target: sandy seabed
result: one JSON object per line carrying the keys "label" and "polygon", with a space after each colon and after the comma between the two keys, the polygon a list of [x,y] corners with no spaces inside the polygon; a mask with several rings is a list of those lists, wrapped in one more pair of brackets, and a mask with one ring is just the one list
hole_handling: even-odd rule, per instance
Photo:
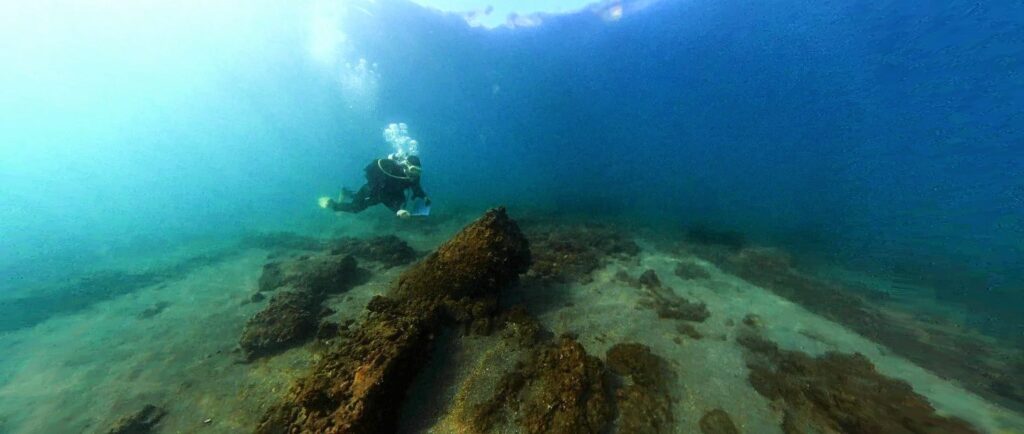
{"label": "sandy seabed", "polygon": [[[292,382],[307,371],[317,356],[318,343],[314,341],[249,362],[237,348],[247,320],[266,306],[267,301],[251,301],[268,256],[281,254],[264,248],[247,248],[221,261],[191,270],[185,275],[97,303],[81,311],[55,316],[33,327],[7,332],[0,336],[0,433],[104,433],[120,418],[149,403],[167,410],[154,433],[251,433],[266,410],[283,397]],[[662,251],[659,241],[637,236],[638,255],[605,259],[587,279],[542,285],[528,279],[509,291],[502,302],[524,304],[545,328],[557,335],[572,334],[589,354],[602,356],[617,342],[641,342],[666,361],[674,374],[669,385],[675,433],[702,432],[698,422],[710,409],[724,409],[741,433],[781,433],[781,415],[751,385],[743,348],[735,339],[750,327],[785,350],[797,350],[815,357],[829,351],[864,354],[882,375],[906,381],[942,415],[961,418],[984,433],[1024,433],[1024,417],[980,397],[916,365],[847,328],[696,257]],[[466,432],[471,404],[480,402],[522,354],[496,335],[459,337],[460,332],[451,330],[437,344],[430,361],[411,386],[399,426],[402,432]],[[644,293],[624,283],[621,276],[637,276],[652,269],[667,289],[686,299],[704,303],[711,317],[692,325],[703,338],[695,339],[680,334],[677,322],[660,317],[655,310],[643,308]],[[427,230],[403,231],[402,226],[368,217],[339,217],[340,232],[361,237],[393,232],[421,252],[437,247],[471,217],[446,221]],[[405,267],[376,267],[370,280],[327,300],[334,321],[359,320],[372,296],[384,294]],[[695,264],[708,272],[705,278],[685,279],[674,272],[680,262]]]}

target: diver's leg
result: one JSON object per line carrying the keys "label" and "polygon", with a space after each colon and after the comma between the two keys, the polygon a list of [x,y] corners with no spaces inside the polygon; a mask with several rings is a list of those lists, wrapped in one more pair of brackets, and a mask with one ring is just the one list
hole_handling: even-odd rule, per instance
{"label": "diver's leg", "polygon": [[404,194],[398,194],[396,195],[391,195],[387,197],[383,198],[382,203],[393,212],[397,212],[402,209],[405,204],[406,200]]}
{"label": "diver's leg", "polygon": [[359,191],[354,194],[351,202],[334,202],[331,208],[335,211],[354,213],[360,212],[377,203],[373,196],[372,191],[369,185],[364,185]]}

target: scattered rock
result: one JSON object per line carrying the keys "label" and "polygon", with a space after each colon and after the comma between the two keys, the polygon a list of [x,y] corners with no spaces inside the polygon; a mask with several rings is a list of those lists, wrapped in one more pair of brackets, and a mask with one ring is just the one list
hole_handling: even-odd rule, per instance
{"label": "scattered rock", "polygon": [[603,226],[545,226],[529,228],[527,235],[530,241],[534,260],[528,275],[543,284],[555,284],[579,281],[587,284],[591,279],[591,273],[603,266],[609,258],[627,258],[636,256],[640,249],[629,237],[619,231]]}
{"label": "scattered rock", "polygon": [[412,380],[425,363],[435,335],[442,324],[454,321],[449,312],[475,312],[475,308],[462,307],[486,299],[496,299],[500,290],[512,283],[530,266],[530,252],[528,242],[503,208],[489,211],[423,260],[404,272],[393,285],[388,296],[375,296],[367,306],[368,313],[361,323],[342,334],[343,342],[326,351],[306,376],[299,378],[284,401],[270,408],[257,427],[257,433],[315,432],[373,433],[394,431],[402,401]]}
{"label": "scattered rock", "polygon": [[120,418],[107,433],[109,434],[147,434],[153,432],[154,428],[167,413],[164,409],[148,404],[136,413]]}
{"label": "scattered rock", "polygon": [[[897,354],[945,378],[955,379],[966,388],[991,400],[1019,411],[1024,411],[1024,382],[1008,380],[1020,378],[1006,361],[1024,357],[1024,351],[1020,347],[985,336],[958,323],[939,318],[921,318],[894,312],[886,307],[873,304],[867,300],[863,289],[852,288],[813,276],[796,269],[791,256],[775,248],[747,247],[736,251],[712,253],[701,257],[713,262],[720,268],[764,288],[832,321],[845,325],[860,334],[883,345]],[[1013,384],[1014,391],[1007,393],[1006,384]]]}
{"label": "scattered rock", "polygon": [[358,281],[366,279],[365,271],[358,269],[356,261],[351,255],[331,255],[303,256],[292,260],[268,263],[263,268],[263,273],[259,280],[259,292],[271,291],[283,286],[290,286],[300,289],[320,293],[337,293],[346,290]]}
{"label": "scattered rock", "polygon": [[727,413],[721,409],[715,409],[706,413],[701,419],[699,423],[701,430],[703,434],[739,434],[739,431]]}
{"label": "scattered rock", "polygon": [[610,400],[606,393],[607,387],[603,363],[595,357],[587,355],[582,346],[571,337],[563,336],[555,343],[545,345],[537,349],[527,362],[502,378],[491,399],[473,409],[472,426],[478,432],[490,432],[503,420],[513,414],[519,415],[515,421],[521,428],[520,433],[539,434],[602,433],[612,418],[612,409]]}
{"label": "scattered rock", "polygon": [[362,260],[377,262],[388,268],[409,264],[416,259],[417,253],[404,241],[393,235],[387,235],[364,240],[348,237],[342,238],[332,243],[331,253],[338,255],[352,255]]}
{"label": "scattered rock", "polygon": [[647,292],[647,297],[640,302],[641,306],[655,309],[659,317],[662,318],[701,322],[705,321],[710,315],[704,303],[694,303],[676,294],[673,289],[662,285],[656,273],[649,269],[642,274],[638,280],[643,289]]}
{"label": "scattered rock", "polygon": [[266,297],[264,296],[262,292],[256,292],[250,297],[250,301],[253,302],[259,302],[263,301]]}
{"label": "scattered rock", "polygon": [[297,290],[282,292],[274,295],[265,309],[258,313],[247,322],[240,341],[240,345],[248,359],[269,355],[288,348],[313,336],[317,331],[321,298],[310,292]]}
{"label": "scattered rock", "polygon": [[641,286],[649,288],[662,288],[662,284],[659,278],[656,273],[653,269],[648,269],[641,274],[637,281]]}
{"label": "scattered rock", "polygon": [[703,335],[691,324],[683,322],[680,322],[677,326],[677,331],[682,334],[686,335],[693,339],[698,340],[702,339]]}
{"label": "scattered rock", "polygon": [[839,432],[852,434],[883,433],[932,433],[957,434],[978,433],[969,424],[959,419],[938,416],[925,398],[915,393],[908,383],[880,375],[871,362],[861,354],[843,354],[831,352],[816,358],[800,352],[780,350],[775,344],[760,337],[747,335],[737,340],[748,350],[749,381],[757,392],[772,401],[774,406],[784,412],[782,429],[788,434],[803,432]]}
{"label": "scattered rock", "polygon": [[613,346],[607,353],[606,358],[609,370],[617,375],[630,379],[631,383],[617,387],[615,393],[618,416],[616,421],[617,431],[623,433],[654,434],[674,432],[674,420],[671,407],[672,400],[668,390],[673,381],[666,363],[662,358],[653,354],[647,346],[635,343],[624,343]]}
{"label": "scattered rock", "polygon": [[145,309],[137,315],[137,319],[148,319],[153,317],[163,312],[166,308],[170,306],[170,303],[164,302],[158,302],[153,305]]}
{"label": "scattered rock", "polygon": [[520,348],[530,348],[548,337],[547,333],[536,319],[526,311],[525,307],[521,306],[514,306],[503,314],[503,320],[504,326],[503,333],[503,337],[510,339],[517,343]]}
{"label": "scattered rock", "polygon": [[[319,320],[334,311],[321,305],[329,294],[345,291],[366,279],[368,273],[358,267],[356,261],[351,255],[304,255],[289,261],[274,262],[265,266],[260,281],[261,292],[287,286],[293,289],[275,295],[264,309],[247,322],[240,341],[240,346],[249,360],[279,352],[317,335]],[[259,292],[252,297],[254,301],[263,296]]]}

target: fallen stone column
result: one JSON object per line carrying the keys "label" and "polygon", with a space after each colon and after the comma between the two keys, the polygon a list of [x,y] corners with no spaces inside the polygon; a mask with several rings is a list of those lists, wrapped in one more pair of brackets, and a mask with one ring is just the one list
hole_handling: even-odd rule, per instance
{"label": "fallen stone column", "polygon": [[309,374],[299,380],[284,401],[269,410],[257,428],[258,433],[314,432],[319,433],[368,433],[393,432],[402,400],[410,383],[427,360],[433,335],[445,321],[466,320],[465,312],[480,312],[476,306],[496,300],[501,289],[511,284],[530,266],[530,252],[527,240],[502,207],[491,210],[399,277],[387,297],[375,297],[367,307],[369,312],[361,324],[347,333],[340,345],[327,352],[314,366]]}

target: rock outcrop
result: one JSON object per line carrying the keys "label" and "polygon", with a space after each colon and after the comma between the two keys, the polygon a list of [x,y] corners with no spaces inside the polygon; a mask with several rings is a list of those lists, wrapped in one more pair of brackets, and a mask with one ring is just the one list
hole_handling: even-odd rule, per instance
{"label": "rock outcrop", "polygon": [[433,338],[443,324],[478,320],[480,316],[493,315],[500,290],[512,284],[530,266],[530,250],[527,240],[501,207],[489,211],[434,252],[402,274],[393,285],[388,295],[375,297],[367,306],[368,314],[361,322],[342,332],[341,342],[326,352],[307,375],[301,378],[282,402],[272,407],[264,416],[256,430],[260,433],[314,432],[321,433],[370,433],[393,432],[402,400],[409,385],[426,361]]}
{"label": "rock outcrop", "polygon": [[714,409],[708,412],[699,420],[699,425],[703,434],[740,434],[738,430],[728,414],[723,409]]}
{"label": "rock outcrop", "polygon": [[323,302],[329,295],[345,291],[365,278],[366,272],[358,267],[355,259],[348,255],[328,255],[304,256],[291,260],[267,264],[259,281],[261,291],[268,291],[283,287],[291,288],[274,295],[266,307],[247,322],[240,341],[240,346],[249,360],[279,352],[317,335],[321,318],[331,313],[323,307]]}
{"label": "rock outcrop", "polygon": [[356,260],[350,255],[338,254],[315,255],[308,255],[300,256],[294,259],[269,263],[264,265],[262,274],[258,283],[260,292],[272,291],[284,286],[288,286],[305,291],[323,294],[338,293],[347,289],[359,279]]}
{"label": "rock outcrop", "polygon": [[674,419],[671,406],[672,399],[668,389],[673,381],[671,373],[664,359],[652,353],[649,347],[636,343],[624,343],[615,345],[606,354],[607,364],[611,372],[627,380],[615,390],[615,400],[618,411],[618,417],[616,423],[617,433],[658,434],[674,432]]}
{"label": "rock outcrop", "polygon": [[604,365],[598,358],[588,355],[582,346],[572,337],[563,336],[555,342],[547,343],[536,348],[529,357],[501,379],[492,397],[475,408],[471,424],[476,432],[491,432],[497,426],[509,423],[516,425],[521,432],[532,434],[551,434],[602,433],[611,421],[613,415],[611,399],[606,392],[609,386]]}

